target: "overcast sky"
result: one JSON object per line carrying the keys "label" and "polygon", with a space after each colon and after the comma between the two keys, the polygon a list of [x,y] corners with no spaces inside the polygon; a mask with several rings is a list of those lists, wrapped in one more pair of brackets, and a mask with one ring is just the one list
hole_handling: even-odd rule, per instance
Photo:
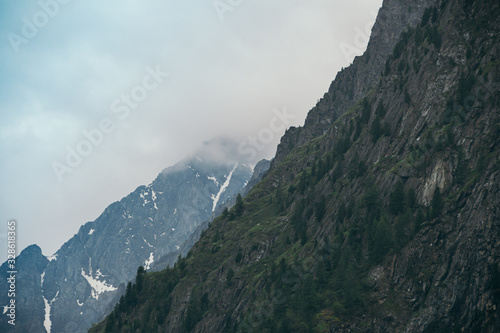
{"label": "overcast sky", "polygon": [[[122,198],[142,184],[149,184],[161,170],[187,156],[204,142],[218,136],[227,136],[245,145],[249,137],[273,133],[271,138],[265,136],[264,150],[255,150],[259,157],[272,157],[286,126],[302,125],[307,113],[324,94],[338,71],[352,62],[354,54],[361,55],[381,0],[341,0],[163,1],[93,1],[44,0],[38,1],[2,1],[0,5],[0,207],[0,260],[4,260],[7,252],[5,234],[8,219],[18,220],[18,251],[33,243],[39,244],[45,255],[51,255],[85,223],[96,219],[107,205]],[[277,111],[295,116],[274,121]]]}

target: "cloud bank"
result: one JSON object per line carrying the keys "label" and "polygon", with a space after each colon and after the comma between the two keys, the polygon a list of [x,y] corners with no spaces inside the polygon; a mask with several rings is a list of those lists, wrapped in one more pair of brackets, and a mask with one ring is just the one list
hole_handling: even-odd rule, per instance
{"label": "cloud bank", "polygon": [[[18,220],[18,249],[33,243],[39,244],[46,255],[50,255],[75,233],[82,224],[97,217],[107,205],[118,200],[140,185],[150,183],[160,171],[182,159],[206,141],[221,136],[235,140],[251,160],[272,156],[285,127],[302,125],[308,111],[328,88],[337,71],[350,63],[355,53],[361,54],[364,47],[358,43],[360,33],[372,24],[381,1],[356,0],[349,2],[319,0],[306,2],[295,0],[257,1],[96,1],[42,0],[38,2],[2,2],[0,10],[0,47],[2,80],[0,84],[0,239],[10,217]],[[275,113],[284,111],[292,116],[280,122]],[[0,258],[4,258],[5,249],[0,249]]]}

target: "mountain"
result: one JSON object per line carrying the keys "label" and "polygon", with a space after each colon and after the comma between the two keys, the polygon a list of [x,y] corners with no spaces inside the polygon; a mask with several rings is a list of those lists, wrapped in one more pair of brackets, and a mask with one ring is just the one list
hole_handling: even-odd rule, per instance
{"label": "mountain", "polygon": [[[200,224],[194,232],[190,235],[179,249],[162,257],[152,265],[150,271],[159,271],[168,267],[172,267],[176,262],[179,256],[185,257],[188,252],[200,237],[202,232],[209,226],[212,221],[212,218]],[[253,173],[250,179],[241,192],[242,197],[246,196],[251,189],[261,180],[269,169],[272,162],[264,159],[256,164],[253,169]],[[236,196],[234,196],[226,202],[226,207],[232,207],[236,200]],[[214,217],[220,215],[225,207],[220,206],[214,213]]]}
{"label": "mountain", "polygon": [[[152,269],[154,263],[174,254],[174,258],[163,266],[171,265],[176,261],[179,250],[186,248],[186,242],[195,231],[201,232],[201,228],[206,227],[215,214],[222,212],[224,207],[232,205],[237,194],[246,191],[253,170],[242,162],[232,161],[232,145],[220,139],[216,142],[206,143],[198,154],[162,171],[150,185],[139,187],[123,199],[108,206],[97,219],[82,226],[76,235],[64,244],[53,257],[46,259],[36,245],[26,248],[17,259],[18,280],[16,301],[18,318],[15,331],[36,332],[86,332],[89,327],[100,320],[111,311],[121,295],[125,292],[127,283],[135,278],[138,267],[142,265],[147,270]],[[6,279],[2,278],[0,282],[0,305],[8,304]],[[0,331],[7,332],[13,327],[6,322],[10,319],[4,315],[0,317]],[[1,277],[7,276],[7,262],[0,267]],[[217,149],[219,156],[212,158]]]}
{"label": "mountain", "polygon": [[385,1],[379,13],[367,51],[348,68],[338,74],[329,91],[309,114],[303,128],[291,128],[284,136],[270,169],[242,201],[213,221],[189,252],[172,267],[159,272],[138,272],[136,280],[110,314],[89,332],[485,332],[500,332],[500,149],[499,70],[500,2],[492,0],[444,0],[425,2],[426,8],[417,6],[417,1]]}
{"label": "mountain", "polygon": [[[41,325],[44,320],[45,310],[45,306],[41,286],[42,281],[41,276],[49,261],[42,253],[41,249],[35,245],[31,245],[24,249],[16,259],[15,287],[10,289],[10,282],[6,278],[13,276],[7,271],[12,271],[8,266],[6,261],[0,268],[0,275],[2,278],[0,281],[0,289],[2,292],[2,306],[1,327],[3,332],[14,331],[12,326],[7,322],[15,318],[16,328],[24,325],[20,323],[31,322],[33,318],[39,318]],[[14,290],[15,295],[12,299],[16,301],[15,317],[6,317],[11,311],[4,306],[9,305],[8,290]],[[27,331],[35,333],[40,332],[45,332],[43,325],[32,326]],[[17,332],[22,331],[17,328]],[[23,306],[28,304],[30,306]]]}

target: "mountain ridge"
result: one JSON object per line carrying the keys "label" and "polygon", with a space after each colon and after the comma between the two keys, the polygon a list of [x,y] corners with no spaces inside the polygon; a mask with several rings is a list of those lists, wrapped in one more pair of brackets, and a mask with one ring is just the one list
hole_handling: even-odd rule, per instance
{"label": "mountain ridge", "polygon": [[[140,186],[124,198],[109,205],[95,221],[88,222],[81,226],[76,234],[70,239],[48,260],[37,245],[33,245],[22,251],[17,260],[17,267],[19,271],[17,303],[18,313],[18,329],[35,332],[56,331],[86,332],[90,325],[111,311],[121,295],[125,292],[127,283],[134,278],[137,267],[143,266],[148,270],[163,256],[176,253],[199,227],[203,227],[216,211],[221,212],[224,207],[230,205],[238,193],[244,191],[252,175],[252,168],[236,160],[226,140],[203,144],[208,149],[183,160],[173,166],[164,169],[151,184]],[[217,161],[209,156],[216,151],[217,146],[221,146],[221,156],[233,156],[235,160],[227,159]],[[7,317],[0,316],[0,327],[8,331],[13,328],[7,323]],[[7,291],[0,297],[0,304],[6,304]],[[7,290],[6,281],[1,281],[0,290]],[[5,262],[1,267],[3,277],[7,268]],[[172,265],[174,261],[166,264]]]}
{"label": "mountain ridge", "polygon": [[[431,2],[421,13],[419,22],[400,33],[389,53],[378,81],[338,117],[319,126],[307,122],[303,129],[290,129],[283,138],[273,164],[262,181],[255,185],[240,207],[215,219],[190,251],[173,268],[154,273],[137,273],[138,280],[106,319],[93,328],[90,332],[133,332],[137,330],[171,332],[353,332],[442,332],[465,331],[495,332],[500,329],[498,307],[500,284],[499,224],[500,216],[500,135],[498,39],[500,32],[500,5],[494,1],[447,0]],[[393,2],[384,1],[384,6],[392,6]],[[412,1],[401,1],[403,7]]]}

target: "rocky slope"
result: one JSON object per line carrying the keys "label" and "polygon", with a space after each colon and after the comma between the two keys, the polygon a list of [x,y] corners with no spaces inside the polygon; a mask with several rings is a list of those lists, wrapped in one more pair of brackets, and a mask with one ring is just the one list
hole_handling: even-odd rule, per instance
{"label": "rocky slope", "polygon": [[[372,57],[386,53],[378,80],[369,69],[354,64],[357,80],[346,81],[340,73],[331,87],[346,87],[359,93],[348,98],[335,110],[330,99],[324,98],[309,115],[304,128],[289,130],[283,138],[275,160],[263,180],[252,189],[242,204],[214,220],[189,253],[172,268],[156,273],[138,273],[138,280],[108,317],[91,332],[317,332],[495,332],[500,330],[499,298],[500,294],[500,146],[499,71],[500,3],[492,0],[442,0],[428,3],[430,7],[420,11],[420,20],[402,33],[389,52],[373,48],[357,61],[368,63]],[[397,26],[401,15],[385,15],[389,20],[382,25],[383,13],[396,13],[414,1],[385,1],[376,23],[380,27]],[[390,40],[393,32],[375,29],[370,45],[376,45],[375,39]],[[357,90],[365,76],[367,85]],[[341,94],[334,89],[328,94]]]}
{"label": "rocky slope", "polygon": [[[163,267],[174,263],[181,250],[187,251],[194,242],[186,243],[195,232],[200,233],[217,212],[221,212],[224,207],[232,205],[237,194],[246,190],[253,172],[249,167],[235,161],[230,162],[215,161],[203,152],[162,171],[150,185],[140,187],[123,199],[110,205],[99,218],[82,226],[76,235],[62,246],[49,261],[36,245],[26,248],[17,259],[18,277],[18,292],[17,299],[18,319],[15,331],[38,332],[86,332],[89,327],[109,313],[125,290],[126,284],[134,278],[138,267],[142,265],[149,271],[162,257],[171,258]],[[2,278],[0,284],[0,305],[8,304],[6,279]],[[5,333],[14,328],[7,323],[8,317],[0,316],[0,329]],[[6,276],[7,267],[6,262],[0,269],[1,277]]]}

